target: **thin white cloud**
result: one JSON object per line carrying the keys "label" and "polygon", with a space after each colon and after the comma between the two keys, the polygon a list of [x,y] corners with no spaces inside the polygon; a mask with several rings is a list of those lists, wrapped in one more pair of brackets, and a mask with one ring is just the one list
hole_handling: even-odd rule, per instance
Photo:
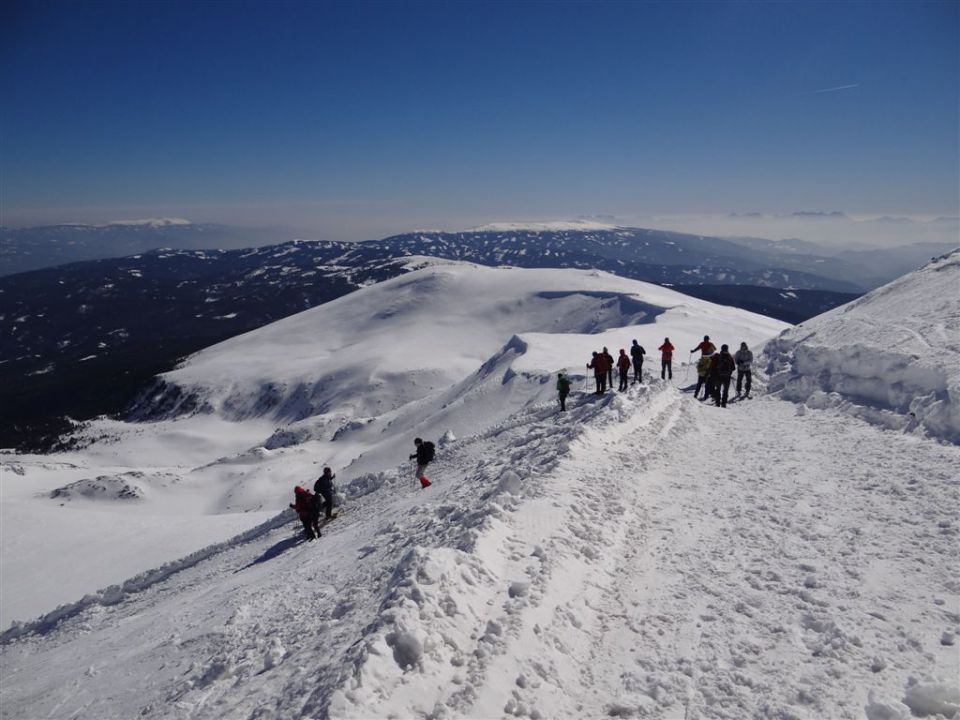
{"label": "thin white cloud", "polygon": [[820,89],[811,92],[808,94],[817,94],[840,91],[859,87],[861,85],[858,83],[854,84],[851,84]]}

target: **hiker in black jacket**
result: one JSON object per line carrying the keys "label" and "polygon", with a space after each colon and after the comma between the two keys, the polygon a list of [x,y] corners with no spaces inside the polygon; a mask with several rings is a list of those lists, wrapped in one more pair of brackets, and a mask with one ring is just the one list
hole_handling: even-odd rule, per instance
{"label": "hiker in black jacket", "polygon": [[314,485],[315,501],[316,508],[315,515],[319,517],[320,503],[321,499],[324,506],[326,520],[332,519],[333,499],[334,492],[333,483],[335,476],[329,467],[323,467],[323,474],[316,481]]}
{"label": "hiker in black jacket", "polygon": [[715,375],[716,380],[713,390],[713,396],[716,405],[721,407],[726,408],[727,404],[729,389],[733,373],[736,368],[736,362],[733,357],[729,352],[728,345],[724,344],[721,348],[720,352],[714,356],[711,362],[711,370]]}
{"label": "hiker in black jacket", "polygon": [[637,383],[642,382],[642,368],[646,351],[634,338],[630,351],[632,359],[634,374],[633,382]]}
{"label": "hiker in black jacket", "polygon": [[415,453],[410,455],[410,459],[416,459],[417,463],[416,475],[421,484],[421,488],[426,488],[431,484],[425,473],[427,465],[434,459],[435,451],[435,447],[433,443],[428,441],[424,441],[419,437],[414,440],[417,449]]}

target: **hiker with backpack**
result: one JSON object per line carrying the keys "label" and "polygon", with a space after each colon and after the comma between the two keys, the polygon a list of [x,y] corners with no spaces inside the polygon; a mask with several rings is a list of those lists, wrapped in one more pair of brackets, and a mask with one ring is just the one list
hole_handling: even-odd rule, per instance
{"label": "hiker with backpack", "polygon": [[559,372],[556,387],[560,405],[560,410],[565,412],[565,402],[571,388],[571,383],[568,377],[565,376],[563,372]]}
{"label": "hiker with backpack", "polygon": [[669,373],[669,377],[672,381],[672,355],[675,349],[675,348],[670,342],[669,338],[667,337],[662,345],[658,349],[661,353],[661,379],[666,379],[668,373]]}
{"label": "hiker with backpack", "polygon": [[322,475],[317,479],[314,485],[314,493],[315,515],[319,519],[320,505],[324,506],[326,520],[332,519],[333,502],[334,492],[333,481],[336,476],[332,472],[331,467],[324,467]]}
{"label": "hiker with backpack", "polygon": [[736,368],[736,362],[729,352],[728,347],[725,343],[721,348],[720,352],[711,356],[711,370],[715,377],[713,392],[714,401],[716,406],[726,408],[727,404],[729,389],[733,373]]}
{"label": "hiker with backpack", "polygon": [[642,382],[642,368],[644,360],[644,356],[646,353],[643,347],[639,345],[636,339],[634,339],[630,350],[634,371],[634,382],[638,383]]}
{"label": "hiker with backpack", "polygon": [[321,536],[321,534],[315,510],[314,498],[311,492],[300,486],[294,487],[295,499],[295,503],[288,506],[295,510],[304,527],[304,534],[307,540],[311,541]]}
{"label": "hiker with backpack", "polygon": [[617,367],[619,371],[619,385],[618,390],[622,392],[627,390],[629,382],[629,373],[631,365],[631,361],[624,349],[620,349],[617,363]]}
{"label": "hiker with backpack", "polygon": [[753,355],[747,346],[746,342],[741,342],[740,347],[734,357],[737,369],[737,378],[736,391],[738,399],[741,395],[742,382],[745,378],[745,392],[742,397],[750,398],[750,393],[752,381],[752,367]]}
{"label": "hiker with backpack", "polygon": [[702,355],[698,361],[696,366],[697,374],[697,384],[694,393],[694,399],[697,399],[701,387],[704,387],[703,399],[705,399],[710,395],[709,385],[707,380],[710,370],[711,360],[711,356],[707,355]]}
{"label": "hiker with backpack", "polygon": [[595,394],[602,395],[605,393],[607,376],[609,367],[605,356],[601,353],[593,352],[592,361],[587,364],[587,368],[593,368],[597,388]]}
{"label": "hiker with backpack", "polygon": [[410,459],[416,459],[417,465],[416,474],[417,478],[420,482],[422,488],[429,487],[431,483],[425,475],[425,471],[428,464],[434,459],[435,453],[435,447],[433,443],[429,441],[424,441],[419,437],[414,440],[416,448],[416,452],[410,455]]}
{"label": "hiker with backpack", "polygon": [[609,353],[608,349],[605,345],[602,350],[602,354],[606,361],[607,365],[607,380],[606,384],[612,391],[613,381],[613,369],[615,364],[613,356]]}

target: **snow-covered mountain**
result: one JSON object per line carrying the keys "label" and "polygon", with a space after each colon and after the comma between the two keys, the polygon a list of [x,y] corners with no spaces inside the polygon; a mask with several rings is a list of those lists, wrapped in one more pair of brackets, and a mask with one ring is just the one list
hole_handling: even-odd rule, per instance
{"label": "snow-covered mountain", "polygon": [[[960,708],[956,638],[960,631],[960,586],[955,582],[959,446],[931,438],[935,425],[889,430],[816,403],[803,406],[764,393],[762,372],[755,380],[755,398],[721,409],[691,400],[689,351],[706,331],[719,343],[761,345],[786,329],[782,323],[601,272],[486,268],[414,256],[405,274],[208,348],[171,373],[137,407],[143,422],[98,421],[82,432],[84,448],[49,456],[5,456],[2,492],[2,620],[20,619],[0,639],[3,708],[13,717],[182,718],[456,717],[863,718],[955,717]],[[665,335],[678,347],[673,382],[660,380],[652,356],[644,382],[600,398],[582,390],[588,352],[605,344],[615,352],[636,337],[651,353]],[[325,463],[334,466],[344,505],[318,542],[304,543],[286,506],[293,485],[309,483]],[[421,491],[406,458],[414,435],[439,441],[431,487]],[[929,268],[887,294],[904,304],[944,276]],[[575,374],[568,413],[558,413],[552,384],[562,367]],[[953,306],[929,306],[929,327],[953,328]],[[947,333],[925,335],[933,350],[951,348]],[[858,323],[888,306],[862,303]],[[70,538],[51,551],[50,534]],[[791,329],[775,345],[786,353]]]}
{"label": "snow-covered mountain", "polygon": [[771,377],[770,389],[783,397],[814,407],[835,407],[895,429],[920,429],[947,441],[960,444],[960,250],[933,260],[926,266],[841,307],[806,322],[786,332],[767,345],[765,355]]}
{"label": "snow-covered mountain", "polygon": [[[48,448],[67,427],[64,415],[82,419],[123,410],[154,374],[170,369],[179,358],[213,343],[340,296],[364,284],[398,275],[404,265],[396,259],[417,255],[469,260],[490,265],[597,268],[635,279],[672,283],[681,292],[796,323],[854,298],[851,294],[803,288],[832,282],[773,268],[758,272],[732,272],[730,267],[758,267],[763,254],[717,239],[653,231],[599,230],[576,224],[572,229],[550,224],[549,229],[480,231],[467,233],[417,233],[369,243],[295,242],[247,250],[159,250],[123,258],[72,264],[0,278],[0,401],[6,410],[0,422],[0,446]],[[765,286],[730,284],[742,280],[760,283]]]}
{"label": "snow-covered mountain", "polygon": [[0,278],[0,400],[5,410],[0,425],[0,448],[26,443],[34,448],[50,446],[51,439],[67,428],[63,415],[82,419],[102,414],[120,413],[155,374],[169,370],[179,358],[219,341],[343,295],[364,285],[403,273],[406,263],[379,249],[344,243],[292,243],[238,251],[190,251],[160,250],[126,258],[86,262]]}
{"label": "snow-covered mountain", "polygon": [[855,266],[825,257],[780,251],[776,246],[753,248],[721,238],[650,229],[598,227],[589,229],[545,225],[531,228],[496,226],[491,230],[459,232],[417,232],[388,237],[378,243],[397,252],[425,255],[492,265],[508,265],[522,267],[566,267],[599,269],[640,280],[675,285],[727,284],[858,293],[876,286],[875,278],[864,274]]}
{"label": "snow-covered mountain", "polygon": [[[333,462],[342,482],[377,483],[408,454],[412,436],[471,435],[505,420],[512,413],[533,403],[554,402],[552,374],[565,368],[582,376],[593,351],[606,344],[615,352],[637,337],[652,353],[667,334],[682,351],[694,347],[704,332],[755,345],[787,327],[778,321],[694,299],[671,290],[595,271],[499,269],[427,258],[407,258],[407,273],[223,342],[194,355],[140,398],[132,413],[134,422],[98,419],[74,436],[76,446],[90,446],[77,457],[64,456],[77,470],[54,469],[56,497],[33,508],[92,503],[97,507],[168,508],[162,512],[239,513],[268,511],[295,482],[309,480],[315,462]],[[24,509],[8,521],[11,528],[45,526]]]}

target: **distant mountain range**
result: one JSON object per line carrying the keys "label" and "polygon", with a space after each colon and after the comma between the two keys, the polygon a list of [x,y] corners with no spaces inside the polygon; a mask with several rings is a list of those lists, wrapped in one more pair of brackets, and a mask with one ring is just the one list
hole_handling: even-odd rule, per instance
{"label": "distant mountain range", "polygon": [[[459,233],[415,232],[364,243],[297,241],[246,250],[156,250],[121,258],[74,263],[0,278],[0,404],[5,408],[0,426],[0,446],[32,444],[39,448],[64,428],[64,414],[78,419],[121,411],[155,374],[171,369],[179,358],[217,342],[351,292],[358,287],[404,273],[408,256],[421,255],[493,265],[597,269],[636,279],[668,285],[693,296],[753,311],[795,323],[854,299],[878,271],[876,265],[859,272],[853,261],[813,256],[802,246],[747,239],[737,241],[652,230],[612,228],[537,231],[512,228]],[[189,226],[165,226],[180,231]]]}
{"label": "distant mountain range", "polygon": [[104,225],[69,224],[23,228],[0,227],[0,276],[82,261],[126,256],[162,247],[182,249],[235,249],[276,242],[284,239],[282,231],[259,228],[234,227],[216,224],[198,224],[179,219],[152,219],[148,220],[116,222]]}

